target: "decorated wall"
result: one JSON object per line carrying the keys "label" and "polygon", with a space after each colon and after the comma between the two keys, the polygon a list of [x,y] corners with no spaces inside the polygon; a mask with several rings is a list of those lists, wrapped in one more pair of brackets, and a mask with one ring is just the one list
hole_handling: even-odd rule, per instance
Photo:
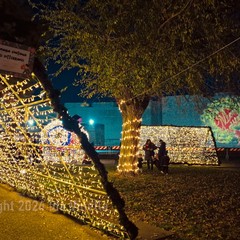
{"label": "decorated wall", "polygon": [[[240,102],[239,98],[235,98],[220,94],[215,96],[212,100],[202,97],[198,103],[199,104],[194,103],[193,97],[189,96],[166,97],[158,101],[151,101],[143,115],[142,124],[150,126],[157,126],[172,125],[174,126],[211,127],[213,132],[217,147],[234,148],[239,148],[240,134],[240,120],[239,107]],[[102,145],[110,146],[119,145],[121,136],[122,124],[122,117],[116,104],[112,102],[102,102],[100,103],[94,103],[90,105],[85,105],[81,103],[67,103],[65,104],[69,110],[70,115],[78,114],[83,117],[83,121],[87,124],[90,119],[94,119],[96,124],[102,124],[104,128],[102,135],[103,140],[101,140]]]}
{"label": "decorated wall", "polygon": [[183,97],[168,97],[163,100],[163,125],[186,126],[208,126],[212,128],[213,133],[216,143],[217,147],[232,148],[239,148],[240,134],[240,98],[223,94],[216,94],[213,99],[200,98],[198,104],[194,103],[193,97],[189,96]]}
{"label": "decorated wall", "polygon": [[240,98],[235,97],[233,98],[226,96],[215,100],[207,105],[200,117],[203,124],[207,125],[211,127],[214,133],[214,135],[219,147],[240,147]]}

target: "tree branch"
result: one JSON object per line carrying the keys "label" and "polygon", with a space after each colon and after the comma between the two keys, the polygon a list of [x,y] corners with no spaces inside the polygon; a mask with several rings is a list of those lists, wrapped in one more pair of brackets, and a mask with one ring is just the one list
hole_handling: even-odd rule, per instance
{"label": "tree branch", "polygon": [[189,0],[185,6],[177,13],[173,15],[160,25],[160,28],[162,28],[170,21],[174,18],[175,18],[179,15],[183,13],[194,0]]}

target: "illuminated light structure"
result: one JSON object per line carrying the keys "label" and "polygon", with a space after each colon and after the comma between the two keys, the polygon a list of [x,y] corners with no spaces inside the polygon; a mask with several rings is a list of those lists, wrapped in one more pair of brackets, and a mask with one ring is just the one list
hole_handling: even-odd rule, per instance
{"label": "illuminated light structure", "polygon": [[[42,152],[44,160],[50,162],[61,162],[61,159],[67,163],[81,164],[84,158],[85,153],[81,146],[78,138],[76,134],[65,129],[64,128],[61,120],[55,119],[45,126],[41,132],[40,140],[42,145]],[[82,130],[87,136],[89,140],[89,137],[87,131],[86,132],[82,126],[81,132]]]}
{"label": "illuminated light structure", "polygon": [[141,126],[139,148],[141,153],[144,154],[143,150],[141,150],[147,139],[149,139],[153,142],[158,146],[159,142],[159,139],[162,139],[167,145],[168,154],[170,158],[170,163],[182,163],[192,165],[219,165],[219,162],[216,150],[216,146],[214,138],[210,127],[190,127],[168,126]]}
{"label": "illuminated light structure", "polygon": [[[45,202],[67,214],[72,216],[90,225],[103,231],[123,239],[130,238],[131,232],[130,228],[124,227],[131,224],[123,210],[124,204],[123,200],[119,196],[117,190],[112,187],[111,183],[108,183],[106,175],[102,176],[105,172],[98,170],[99,166],[96,163],[90,166],[78,164],[78,162],[72,163],[71,159],[77,160],[81,157],[83,153],[79,153],[80,148],[77,144],[79,140],[72,132],[70,133],[61,126],[61,116],[53,111],[52,103],[42,84],[34,74],[28,79],[17,79],[10,76],[0,74],[0,93],[1,97],[0,104],[0,181],[13,187],[18,191],[23,192],[27,195]],[[33,125],[27,123],[30,118],[34,121]],[[63,148],[69,148],[65,153]],[[50,152],[46,150],[52,147]],[[116,198],[116,202],[112,201]]]}

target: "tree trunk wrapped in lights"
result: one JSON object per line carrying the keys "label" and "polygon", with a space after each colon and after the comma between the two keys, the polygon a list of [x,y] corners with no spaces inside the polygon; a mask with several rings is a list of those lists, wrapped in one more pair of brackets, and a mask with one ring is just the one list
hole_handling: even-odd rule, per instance
{"label": "tree trunk wrapped in lights", "polygon": [[145,110],[149,101],[148,97],[143,99],[135,99],[133,100],[119,101],[119,108],[122,114],[123,123],[122,130],[122,135],[120,153],[119,161],[118,166],[118,171],[121,173],[138,173],[137,160],[137,154],[138,154],[140,130],[142,119],[141,117]]}

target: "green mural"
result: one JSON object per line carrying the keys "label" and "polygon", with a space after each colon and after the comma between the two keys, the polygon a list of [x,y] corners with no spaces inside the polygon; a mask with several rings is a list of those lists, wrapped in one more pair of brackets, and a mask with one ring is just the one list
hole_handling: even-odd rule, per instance
{"label": "green mural", "polygon": [[201,121],[206,125],[211,127],[214,133],[218,147],[222,144],[226,144],[230,147],[240,147],[240,97],[224,97],[213,101],[206,108],[201,116]]}

